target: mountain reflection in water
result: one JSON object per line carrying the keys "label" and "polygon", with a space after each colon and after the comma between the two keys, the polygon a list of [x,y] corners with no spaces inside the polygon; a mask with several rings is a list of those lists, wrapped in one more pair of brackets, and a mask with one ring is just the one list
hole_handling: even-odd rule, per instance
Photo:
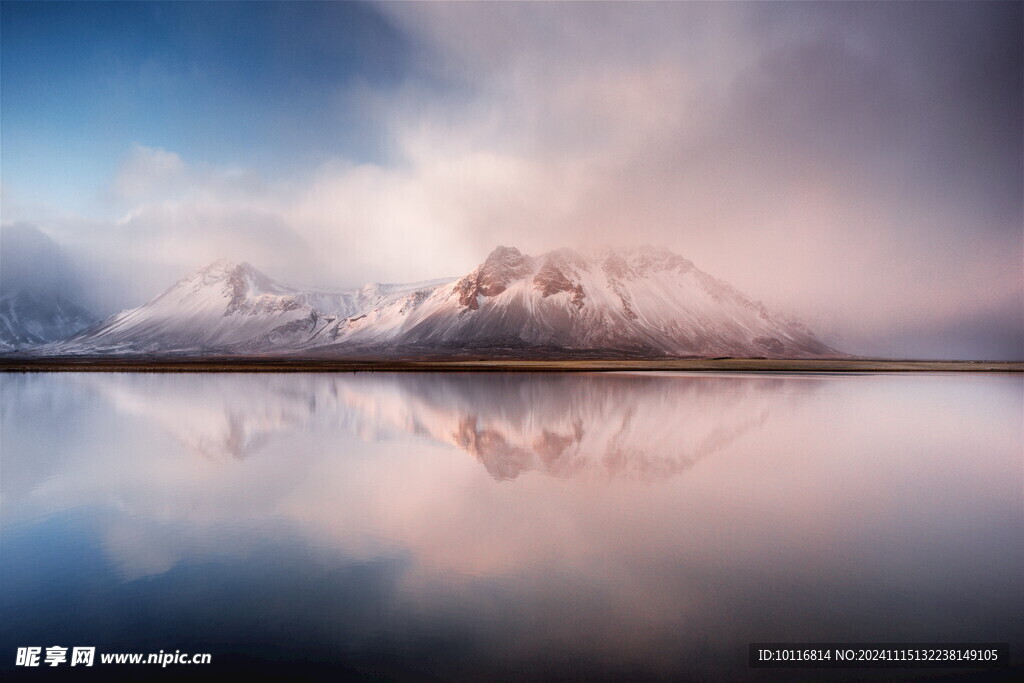
{"label": "mountain reflection in water", "polygon": [[753,641],[1007,642],[1020,653],[1024,628],[1022,463],[1024,383],[1019,376],[854,376],[800,375],[375,373],[306,375],[66,374],[0,376],[1,519],[0,642],[13,645],[93,644],[108,651],[211,651],[219,665],[262,672],[270,658],[289,665],[282,675],[297,675],[310,667],[399,678],[486,679],[634,677],[749,680],[745,647]]}
{"label": "mountain reflection in water", "polygon": [[773,410],[787,410],[820,383],[806,378],[768,378],[624,374],[612,375],[459,374],[269,375],[190,375],[168,383],[165,377],[132,375],[86,375],[81,378],[84,384],[123,413],[143,416],[180,442],[191,453],[210,459],[251,457],[271,440],[314,425],[350,431],[366,441],[379,441],[403,432],[457,447],[476,457],[496,480],[509,480],[531,470],[561,477],[590,476],[655,480],[677,474],[746,434],[757,431]]}

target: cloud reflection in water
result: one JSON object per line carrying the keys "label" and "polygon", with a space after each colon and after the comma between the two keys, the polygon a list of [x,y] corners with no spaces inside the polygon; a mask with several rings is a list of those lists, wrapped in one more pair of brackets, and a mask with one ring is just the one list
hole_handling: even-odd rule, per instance
{"label": "cloud reflection in water", "polygon": [[[74,519],[86,524],[117,583],[103,599],[115,605],[125,587],[159,593],[193,575],[213,594],[175,603],[150,628],[169,622],[175,610],[208,611],[292,623],[310,643],[369,628],[410,651],[438,639],[464,649],[465,677],[512,670],[529,660],[535,668],[585,661],[598,670],[716,678],[751,640],[997,640],[1019,629],[1024,598],[1016,571],[1022,558],[1021,429],[1021,378],[972,376],[526,375],[454,374],[261,375],[47,375],[3,376],[4,531],[8,538],[30,537],[51,520]],[[231,603],[226,590],[240,580],[273,602]],[[14,604],[15,625],[47,614],[36,603],[22,614]],[[366,610],[340,624],[355,595],[362,595]],[[231,641],[238,633],[199,632]]]}

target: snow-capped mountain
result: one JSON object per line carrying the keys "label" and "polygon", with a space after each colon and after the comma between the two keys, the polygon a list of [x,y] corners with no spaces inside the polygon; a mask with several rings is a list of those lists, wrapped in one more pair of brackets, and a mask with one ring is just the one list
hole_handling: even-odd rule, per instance
{"label": "snow-capped mountain", "polygon": [[354,291],[302,291],[278,283],[249,265],[220,261],[195,271],[151,302],[113,317],[67,342],[49,346],[45,352],[61,354],[110,353],[404,353],[497,352],[518,355],[594,352],[686,356],[806,357],[838,354],[800,324],[769,312],[763,305],[695,267],[690,261],[666,250],[648,247],[618,252],[609,250],[587,256],[566,248],[531,257],[511,247],[497,247],[480,266],[462,278],[401,285],[372,284]]}
{"label": "snow-capped mountain", "polygon": [[[381,307],[421,285],[368,285],[358,290],[344,291],[297,290],[272,279],[247,263],[235,264],[224,259],[195,270],[159,296],[142,306],[122,312],[62,344],[51,346],[54,351],[76,353],[109,352],[153,353],[260,351],[304,346],[310,337],[340,319],[351,319],[364,310]],[[421,284],[428,289],[445,281]]]}
{"label": "snow-capped mountain", "polygon": [[588,257],[569,249],[559,249],[534,258],[508,247],[498,247],[469,275],[429,293],[418,293],[334,323],[316,335],[316,343],[398,344],[427,348],[497,348],[550,347],[561,349],[593,349],[669,355],[797,357],[835,354],[801,325],[769,313],[763,305],[695,267],[690,261],[665,249],[647,247],[619,252],[608,250]]}

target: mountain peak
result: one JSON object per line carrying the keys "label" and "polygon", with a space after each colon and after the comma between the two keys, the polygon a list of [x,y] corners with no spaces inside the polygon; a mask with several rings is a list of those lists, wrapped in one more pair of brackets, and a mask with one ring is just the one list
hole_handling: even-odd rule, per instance
{"label": "mountain peak", "polygon": [[195,269],[179,282],[177,286],[192,289],[223,285],[227,289],[231,289],[236,295],[246,290],[265,291],[276,291],[284,288],[271,278],[247,262],[237,262],[222,258]]}
{"label": "mountain peak", "polygon": [[247,262],[236,262],[226,258],[220,258],[194,269],[186,279],[198,276],[217,278],[228,277],[235,274],[254,274],[263,275],[260,271]]}
{"label": "mountain peak", "polygon": [[456,287],[460,296],[459,300],[461,305],[473,310],[478,309],[482,298],[497,296],[507,289],[510,283],[524,277],[532,272],[533,266],[531,258],[522,254],[516,247],[499,246],[494,249],[481,266],[459,282]]}
{"label": "mountain peak", "polygon": [[509,266],[514,268],[519,266],[526,258],[518,248],[499,245],[489,254],[484,263],[484,267],[499,268]]}

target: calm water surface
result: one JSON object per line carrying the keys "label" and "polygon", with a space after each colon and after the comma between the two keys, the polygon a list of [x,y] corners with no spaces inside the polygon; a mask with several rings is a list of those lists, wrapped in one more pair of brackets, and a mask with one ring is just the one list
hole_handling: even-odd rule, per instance
{"label": "calm water surface", "polygon": [[[788,680],[794,673],[747,669],[747,644],[752,641],[1007,641],[1018,665],[1024,652],[1024,377],[1004,375],[536,375],[460,374],[277,375],[6,374],[1,377],[0,675],[12,673],[16,646],[93,645],[100,652],[211,652],[213,665],[188,669],[188,678],[244,669],[251,677],[335,680],[346,676],[473,680],[640,678],[711,680]],[[161,670],[106,666],[91,672],[106,679]],[[20,671],[36,677],[74,670]]]}

